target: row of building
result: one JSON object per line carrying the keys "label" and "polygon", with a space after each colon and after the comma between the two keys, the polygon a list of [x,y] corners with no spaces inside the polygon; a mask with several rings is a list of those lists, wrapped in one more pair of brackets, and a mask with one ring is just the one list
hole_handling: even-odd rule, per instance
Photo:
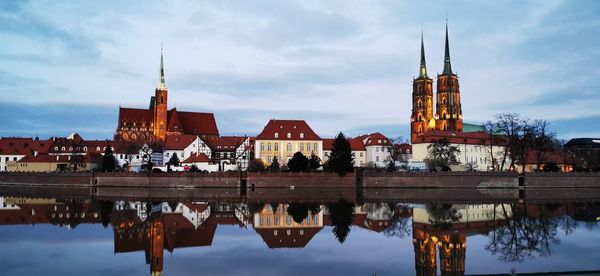
{"label": "row of building", "polygon": [[[173,169],[180,170],[193,166],[208,171],[246,170],[251,159],[261,159],[266,167],[276,158],[281,163],[287,162],[298,151],[307,156],[314,155],[326,162],[331,151],[333,139],[320,136],[303,120],[270,120],[257,136],[220,136],[214,114],[210,113],[180,111],[175,108],[168,109],[168,90],[165,80],[163,55],[161,51],[159,82],[148,108],[132,108],[120,107],[117,125],[113,140],[85,140],[75,133],[65,137],[53,137],[46,140],[35,138],[0,138],[0,171],[30,171],[91,170],[98,169],[105,147],[110,146],[115,154],[119,169],[137,170],[150,160],[159,169],[166,170],[165,164],[176,155],[181,165]],[[424,40],[421,36],[421,58],[419,76],[413,80],[410,143],[400,143],[378,132],[361,135],[349,138],[355,167],[385,167],[391,160],[390,150],[398,148],[413,168],[425,169],[424,160],[429,156],[429,146],[443,138],[460,150],[454,170],[472,169],[485,171],[499,169],[499,157],[504,152],[505,144],[502,139],[495,139],[480,126],[463,122],[459,81],[457,74],[452,71],[449,46],[448,29],[446,25],[444,65],[442,73],[437,75],[436,95],[433,94],[433,80],[427,74]],[[573,139],[566,145],[570,147],[570,152],[553,153],[547,158],[561,166],[566,172],[573,168],[566,160],[576,157],[591,163],[587,167],[600,166],[600,139]],[[527,161],[526,170],[534,170],[535,159],[533,155]]]}

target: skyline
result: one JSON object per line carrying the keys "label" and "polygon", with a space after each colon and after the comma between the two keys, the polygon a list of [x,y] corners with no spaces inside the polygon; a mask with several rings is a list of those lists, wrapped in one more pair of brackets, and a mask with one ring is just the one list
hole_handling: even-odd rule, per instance
{"label": "skyline", "polygon": [[423,29],[428,70],[431,77],[442,71],[445,20],[448,16],[450,47],[453,66],[460,79],[465,123],[481,123],[502,112],[518,112],[532,119],[548,119],[559,138],[600,137],[600,129],[591,129],[600,116],[597,78],[600,72],[596,65],[599,52],[597,48],[600,4],[593,1],[566,2],[558,1],[538,7],[535,2],[487,3],[464,1],[454,5],[383,2],[372,3],[332,1],[327,3],[301,1],[283,4],[273,1],[240,4],[231,2],[188,4],[178,1],[168,6],[156,1],[140,6],[130,2],[116,4],[15,1],[0,4],[1,38],[13,42],[0,45],[0,115],[8,119],[0,130],[0,136],[59,136],[75,130],[90,139],[112,138],[116,126],[119,106],[147,108],[147,100],[157,86],[161,43],[165,49],[165,74],[172,107],[185,111],[214,112],[221,134],[256,135],[270,119],[305,119],[321,137],[330,137],[342,130],[349,135],[378,131],[390,136],[409,137],[412,79],[419,74],[420,33]]}

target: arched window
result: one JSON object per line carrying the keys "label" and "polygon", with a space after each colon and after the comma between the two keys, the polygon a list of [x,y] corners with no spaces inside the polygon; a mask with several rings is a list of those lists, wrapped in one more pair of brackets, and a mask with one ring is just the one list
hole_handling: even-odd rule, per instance
{"label": "arched window", "polygon": [[287,138],[291,138],[291,133],[287,133]]}
{"label": "arched window", "polygon": [[304,137],[304,133],[300,133],[300,138],[303,139]]}
{"label": "arched window", "polygon": [[276,138],[280,137],[279,136],[277,132],[274,134],[275,139]]}
{"label": "arched window", "polygon": [[61,151],[66,151],[66,147],[63,146],[61,149]]}

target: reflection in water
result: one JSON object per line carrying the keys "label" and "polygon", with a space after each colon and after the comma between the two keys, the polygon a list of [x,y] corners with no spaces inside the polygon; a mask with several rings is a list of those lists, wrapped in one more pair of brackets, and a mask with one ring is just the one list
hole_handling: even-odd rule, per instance
{"label": "reflection in water", "polygon": [[163,270],[164,249],[172,252],[177,248],[211,246],[218,225],[236,225],[241,228],[252,226],[268,248],[301,248],[307,246],[313,237],[325,227],[330,225],[334,236],[341,244],[349,238],[352,227],[358,227],[390,237],[405,238],[411,236],[414,249],[414,263],[416,275],[464,275],[468,236],[485,233],[488,240],[484,248],[505,262],[521,262],[537,257],[546,257],[552,254],[552,245],[559,243],[558,232],[562,231],[567,235],[573,233],[580,224],[589,229],[595,229],[600,215],[600,203],[542,204],[511,203],[507,204],[441,204],[369,203],[357,205],[342,199],[335,202],[322,204],[306,203],[260,203],[187,201],[177,202],[107,201],[40,199],[7,197],[0,197],[0,224],[6,225],[29,224],[51,224],[72,229],[83,223],[100,223],[106,227],[112,226],[114,234],[114,253],[144,251],[152,275],[160,275]]}

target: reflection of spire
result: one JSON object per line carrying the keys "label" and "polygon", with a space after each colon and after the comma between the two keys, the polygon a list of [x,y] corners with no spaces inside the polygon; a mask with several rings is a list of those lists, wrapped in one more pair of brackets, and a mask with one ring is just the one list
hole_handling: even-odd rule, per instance
{"label": "reflection of spire", "polygon": [[446,26],[445,45],[445,50],[444,63],[444,67],[442,75],[452,75],[452,72],[450,58],[449,44],[448,31],[448,27],[447,18],[446,20]]}
{"label": "reflection of spire", "polygon": [[164,232],[163,223],[160,221],[152,221],[150,229],[151,238],[150,242],[151,244],[149,260],[151,273],[152,276],[160,276],[163,270],[163,263],[164,241]]}
{"label": "reflection of spire", "polygon": [[164,70],[163,55],[163,48],[161,44],[161,52],[160,69],[160,77],[159,82],[158,89],[167,89],[165,82]]}
{"label": "reflection of spire", "polygon": [[423,36],[423,31],[422,29],[421,38],[421,54],[420,67],[419,78],[427,78],[427,73],[425,57],[424,43]]}

